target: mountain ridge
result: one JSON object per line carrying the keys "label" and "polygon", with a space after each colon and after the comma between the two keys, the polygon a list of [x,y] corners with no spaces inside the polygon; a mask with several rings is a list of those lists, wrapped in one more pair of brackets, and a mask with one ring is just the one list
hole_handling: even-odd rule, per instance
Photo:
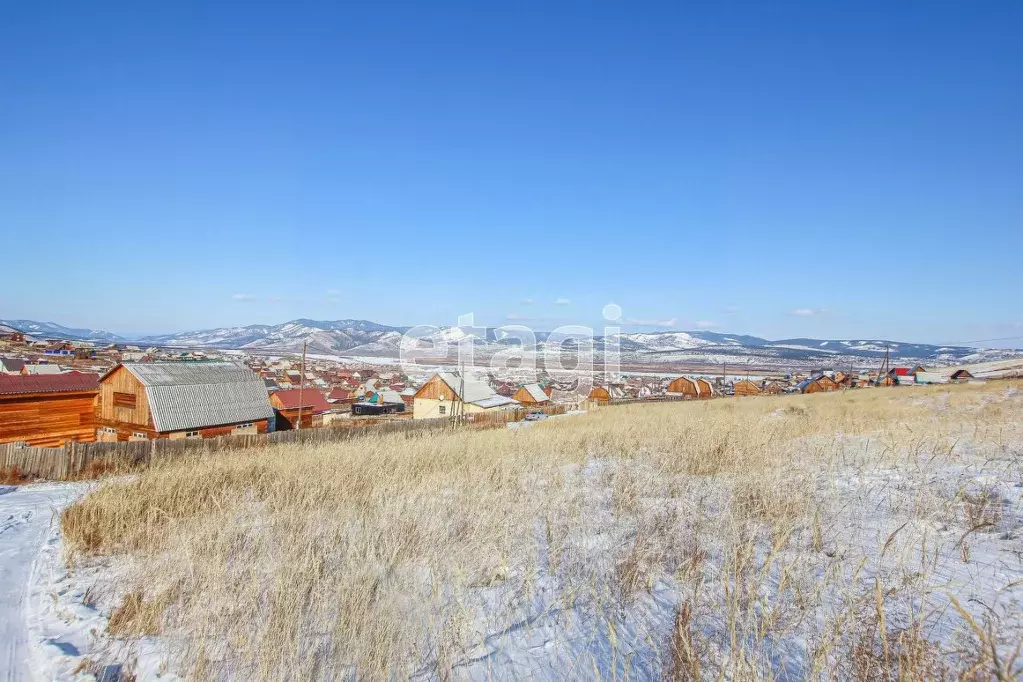
{"label": "mountain ridge", "polygon": [[[985,360],[1019,356],[1021,351],[901,342],[882,339],[818,339],[799,337],[775,340],[744,334],[733,334],[704,330],[667,330],[651,332],[629,332],[616,335],[623,362],[731,362],[756,360],[786,363],[842,364],[881,358],[889,349],[894,360],[956,363],[968,359]],[[130,342],[145,345],[284,353],[301,351],[304,341],[312,353],[397,357],[404,335],[411,327],[386,325],[366,320],[344,319],[323,321],[300,318],[275,325],[245,325],[158,335],[130,337],[99,330],[66,327],[57,323],[26,320],[0,320],[0,324],[22,331],[34,337],[113,343]],[[467,336],[473,336],[476,352],[485,355],[506,351],[518,344],[500,328],[482,328],[436,327],[434,332],[420,334],[418,344],[446,356]],[[584,340],[536,332],[537,348],[540,353],[571,351],[587,346]],[[609,347],[611,339],[595,337],[591,351],[600,355]]]}

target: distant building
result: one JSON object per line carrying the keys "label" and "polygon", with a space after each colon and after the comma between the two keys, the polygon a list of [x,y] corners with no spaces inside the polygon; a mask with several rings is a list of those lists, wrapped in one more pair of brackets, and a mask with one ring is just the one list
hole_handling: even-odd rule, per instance
{"label": "distant building", "polygon": [[537,383],[533,383],[520,386],[511,397],[526,407],[547,404],[550,400],[549,394]]}
{"label": "distant building", "polygon": [[435,375],[422,386],[413,397],[413,419],[445,418],[454,415],[465,415],[502,410],[519,406],[518,401],[498,394],[488,385],[452,372],[442,372]]}
{"label": "distant building", "polygon": [[322,415],[334,408],[326,399],[322,391],[313,387],[306,387],[275,391],[270,394],[270,403],[274,409],[276,420],[276,430],[280,431],[293,429],[297,427],[301,415],[301,428],[309,428],[322,425]]}
{"label": "distant building", "polygon": [[20,375],[25,373],[25,361],[21,359],[7,358],[0,358],[0,374],[15,375]]}
{"label": "distant building", "polygon": [[819,377],[804,380],[797,385],[798,390],[802,393],[831,392],[839,390],[839,386],[830,376],[824,375]]}
{"label": "distant building", "polygon": [[733,395],[738,396],[753,396],[761,394],[761,388],[753,382],[748,380],[739,380],[733,386]]}
{"label": "distant building", "polygon": [[116,441],[167,438],[209,438],[224,435],[267,433],[274,415],[263,380],[244,365],[227,362],[155,362],[119,364],[101,377],[97,413],[97,440]]}
{"label": "distant building", "polygon": [[681,376],[670,382],[667,389],[668,393],[681,394],[688,398],[699,399],[707,399],[713,396],[713,389],[709,382],[704,379]]}
{"label": "distant building", "polygon": [[62,371],[60,366],[53,364],[26,364],[23,370],[23,374],[32,375],[59,375]]}

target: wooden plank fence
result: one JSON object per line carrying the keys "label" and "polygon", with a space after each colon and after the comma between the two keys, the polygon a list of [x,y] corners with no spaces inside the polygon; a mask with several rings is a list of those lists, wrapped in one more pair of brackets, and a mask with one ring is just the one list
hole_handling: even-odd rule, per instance
{"label": "wooden plank fence", "polygon": [[137,470],[153,462],[186,454],[215,453],[239,449],[262,448],[284,444],[323,444],[346,441],[368,435],[403,433],[411,435],[453,429],[464,425],[448,420],[382,420],[347,420],[321,428],[286,431],[264,434],[225,436],[208,439],[167,439],[113,442],[69,443],[62,447],[52,448],[30,447],[20,443],[0,443],[0,471],[16,469],[25,477],[58,480],[93,477],[106,473]]}

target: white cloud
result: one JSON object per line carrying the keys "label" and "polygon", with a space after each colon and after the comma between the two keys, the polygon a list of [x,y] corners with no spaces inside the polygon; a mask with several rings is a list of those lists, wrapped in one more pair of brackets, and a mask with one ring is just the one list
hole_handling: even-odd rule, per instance
{"label": "white cloud", "polygon": [[713,328],[718,326],[717,322],[701,320],[694,323],[694,326],[699,329],[708,329]]}
{"label": "white cloud", "polygon": [[534,299],[530,298],[525,298],[520,301],[521,306],[522,305],[531,305],[534,303]]}
{"label": "white cloud", "polygon": [[558,297],[554,302],[555,305],[566,306],[571,304],[571,300],[565,297]]}
{"label": "white cloud", "polygon": [[802,317],[810,317],[825,314],[828,310],[824,308],[815,309],[813,308],[797,308],[791,312],[792,315]]}
{"label": "white cloud", "polygon": [[240,293],[236,293],[231,296],[234,301],[244,302],[248,302],[256,300],[256,296],[251,294]]}
{"label": "white cloud", "polygon": [[651,318],[626,318],[621,322],[626,325],[646,327],[674,327],[677,322],[677,318],[650,319]]}

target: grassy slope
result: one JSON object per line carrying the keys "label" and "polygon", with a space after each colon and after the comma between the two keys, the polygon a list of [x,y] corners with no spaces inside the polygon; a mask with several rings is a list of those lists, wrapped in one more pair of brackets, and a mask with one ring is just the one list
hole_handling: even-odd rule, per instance
{"label": "grassy slope", "polygon": [[[112,482],[65,512],[65,535],[79,561],[100,553],[132,557],[138,579],[118,588],[129,595],[110,628],[126,635],[159,632],[173,636],[177,667],[199,679],[226,674],[242,679],[331,678],[352,667],[365,679],[409,676],[593,678],[731,676],[735,679],[827,673],[861,679],[1010,675],[1012,644],[1022,633],[1012,580],[1023,575],[1000,550],[1021,550],[1018,532],[1023,402],[1009,385],[855,391],[837,394],[615,407],[517,430],[378,437],[316,448],[288,447],[167,463],[130,481]],[[982,605],[967,601],[980,584]]]}

